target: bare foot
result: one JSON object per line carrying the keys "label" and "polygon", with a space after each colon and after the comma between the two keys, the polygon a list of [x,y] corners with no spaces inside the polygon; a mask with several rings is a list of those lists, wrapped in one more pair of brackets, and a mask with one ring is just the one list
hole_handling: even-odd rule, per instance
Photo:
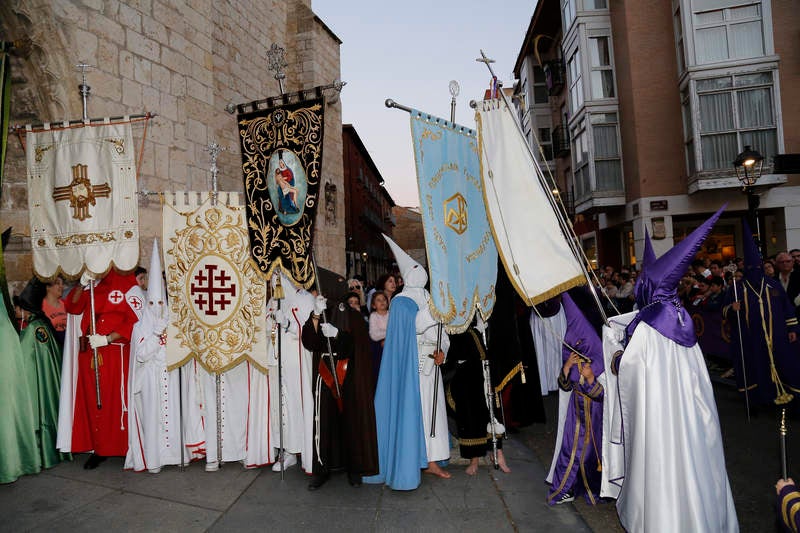
{"label": "bare foot", "polygon": [[441,478],[447,479],[451,478],[451,475],[440,467],[436,462],[429,462],[427,469],[423,469],[423,472],[427,474],[434,475]]}
{"label": "bare foot", "polygon": [[466,474],[472,476],[476,474],[478,469],[479,458],[472,458],[471,457],[469,466],[466,469]]}
{"label": "bare foot", "polygon": [[505,473],[511,473],[511,469],[508,467],[503,453],[502,450],[498,450],[498,459],[497,463],[500,469],[501,470]]}

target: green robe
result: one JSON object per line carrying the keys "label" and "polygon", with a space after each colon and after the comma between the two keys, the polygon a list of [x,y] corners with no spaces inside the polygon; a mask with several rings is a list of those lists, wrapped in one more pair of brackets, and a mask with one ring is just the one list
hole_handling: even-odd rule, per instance
{"label": "green robe", "polygon": [[42,468],[49,468],[64,460],[71,460],[71,455],[58,452],[56,448],[61,372],[62,351],[55,339],[53,330],[47,320],[32,314],[32,320],[19,336],[26,365],[26,373],[29,390],[34,392],[32,399],[35,427]]}
{"label": "green robe", "polygon": [[2,298],[0,298],[0,355],[0,483],[11,483],[22,475],[36,473],[41,470],[41,459],[37,447],[34,413],[32,399],[32,390],[26,377],[26,366],[18,335],[11,322]]}

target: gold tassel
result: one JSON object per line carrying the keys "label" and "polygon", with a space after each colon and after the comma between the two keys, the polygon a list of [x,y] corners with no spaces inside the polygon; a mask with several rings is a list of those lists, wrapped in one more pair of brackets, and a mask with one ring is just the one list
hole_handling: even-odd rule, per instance
{"label": "gold tassel", "polygon": [[273,298],[277,300],[285,299],[285,294],[281,282],[281,277],[279,272],[277,275],[276,282],[275,286],[273,290]]}
{"label": "gold tassel", "polygon": [[[97,356],[97,358],[98,366],[102,366],[103,364],[102,354],[98,351]],[[93,369],[95,368],[94,363],[94,359],[93,357],[90,363],[90,368]]]}
{"label": "gold tassel", "polygon": [[526,379],[525,371],[524,370],[524,366],[521,366],[520,372],[521,374],[521,382],[522,384],[526,384],[527,380]]}
{"label": "gold tassel", "polygon": [[783,405],[788,403],[792,400],[794,396],[790,393],[784,391],[784,392],[777,397],[774,401],[775,404],[779,405]]}

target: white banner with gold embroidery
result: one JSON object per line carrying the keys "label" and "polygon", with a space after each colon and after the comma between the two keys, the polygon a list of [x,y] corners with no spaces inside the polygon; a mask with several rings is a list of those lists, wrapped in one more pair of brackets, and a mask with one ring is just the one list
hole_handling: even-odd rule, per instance
{"label": "white banner with gold embroidery", "polygon": [[521,298],[531,306],[586,282],[580,261],[576,257],[559,223],[557,215],[539,178],[539,172],[523,137],[519,134],[515,121],[515,111],[510,111],[502,100],[481,101],[476,112],[484,200],[498,251],[509,279]]}
{"label": "white banner with gold embroidery", "polygon": [[125,272],[136,267],[139,257],[138,210],[136,194],[136,170],[131,125],[126,123],[96,125],[66,129],[46,129],[42,131],[28,131],[26,135],[26,149],[28,176],[28,197],[34,270],[40,277],[50,278],[61,272],[70,277],[78,276],[85,267],[93,273],[103,273],[112,265]]}
{"label": "white banner with gold embroidery", "polygon": [[167,287],[170,310],[170,323],[168,327],[167,366],[171,370],[194,358],[209,372],[219,374],[247,359],[266,373],[267,337],[265,329],[266,283],[251,263],[245,211],[236,193],[219,193],[216,207],[212,205],[209,193],[190,192],[186,193],[165,193],[163,209],[163,237]]}

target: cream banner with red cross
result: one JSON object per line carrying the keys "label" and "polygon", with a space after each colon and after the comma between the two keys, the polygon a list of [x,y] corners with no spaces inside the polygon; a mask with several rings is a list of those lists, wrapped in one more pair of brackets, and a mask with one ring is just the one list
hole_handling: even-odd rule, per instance
{"label": "cream banner with red cross", "polygon": [[136,171],[131,126],[130,122],[118,124],[96,124],[66,128],[51,128],[48,124],[43,131],[27,131],[26,138],[27,175],[33,267],[38,277],[51,279],[60,271],[68,277],[77,277],[85,268],[96,274],[104,274],[112,265],[123,271],[135,269],[139,258],[138,208],[136,193]]}
{"label": "cream banner with red cross", "polygon": [[267,336],[265,326],[266,283],[249,260],[250,252],[244,207],[238,205],[238,196],[234,193],[218,193],[216,205],[212,205],[210,193],[165,193],[163,211],[163,248],[166,272],[166,282],[170,313],[170,321],[167,331],[167,366],[171,370],[194,358],[211,373],[221,373],[248,359],[266,373]]}

